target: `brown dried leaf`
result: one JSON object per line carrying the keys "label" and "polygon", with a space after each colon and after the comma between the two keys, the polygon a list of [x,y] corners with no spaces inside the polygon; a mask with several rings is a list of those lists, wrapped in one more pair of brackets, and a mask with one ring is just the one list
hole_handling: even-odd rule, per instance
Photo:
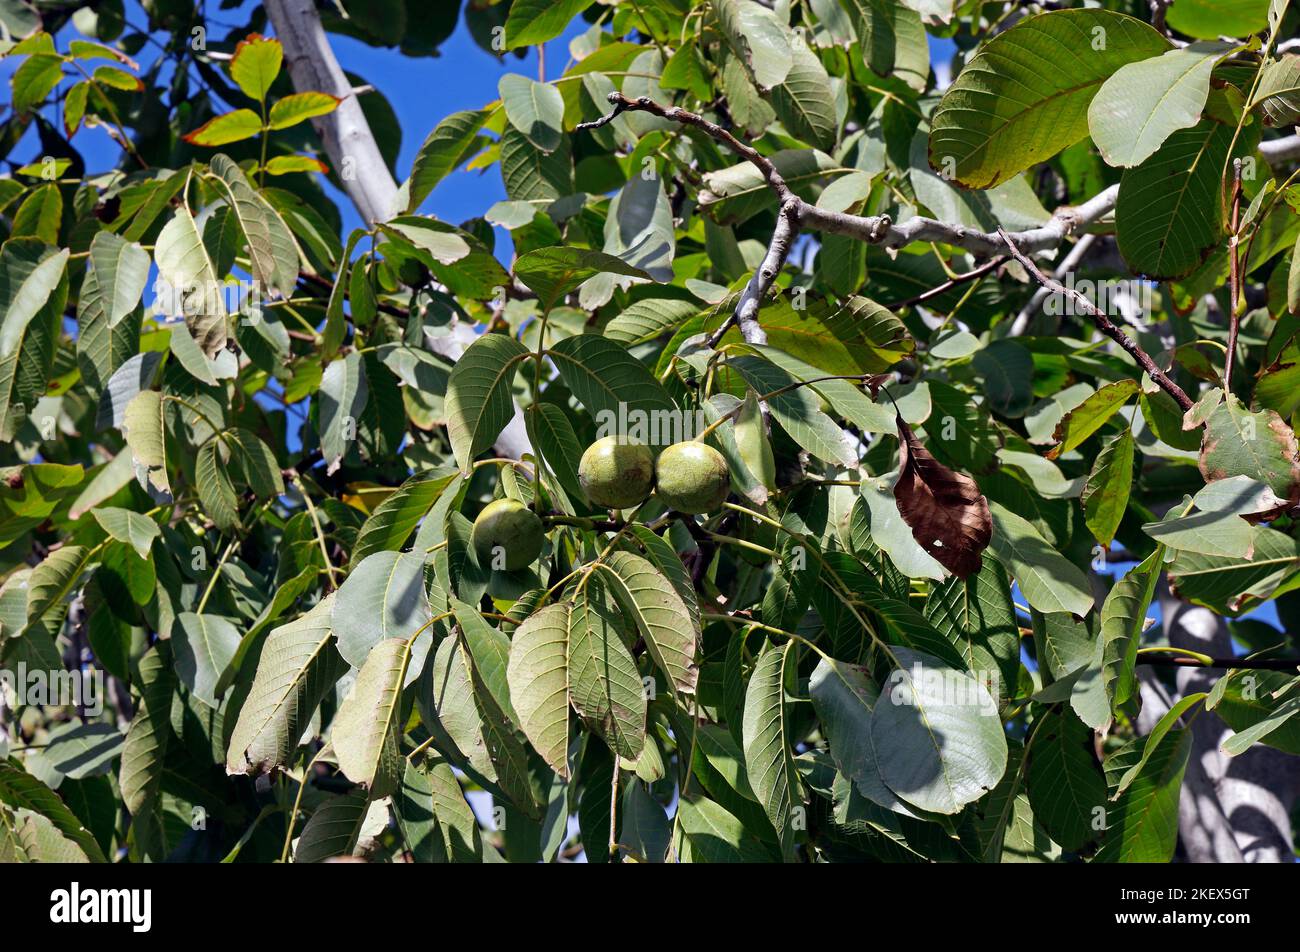
{"label": "brown dried leaf", "polygon": [[900,445],[900,476],[894,488],[894,496],[901,516],[910,528],[917,543],[947,569],[963,579],[978,571],[982,564],[982,552],[991,543],[992,523],[987,501],[974,481],[966,475],[952,471],[934,458],[899,415],[897,422]]}

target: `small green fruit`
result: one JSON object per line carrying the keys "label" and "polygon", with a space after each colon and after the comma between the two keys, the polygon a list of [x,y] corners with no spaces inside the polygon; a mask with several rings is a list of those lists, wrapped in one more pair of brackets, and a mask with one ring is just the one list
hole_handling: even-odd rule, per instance
{"label": "small green fruit", "polygon": [[545,535],[541,521],[537,515],[520,501],[511,499],[498,499],[486,505],[474,522],[471,533],[471,542],[482,566],[513,571],[527,567],[535,561],[542,551]]}
{"label": "small green fruit", "polygon": [[639,504],[650,494],[654,478],[654,458],[648,446],[611,435],[596,441],[582,455],[578,469],[580,484],[589,501],[595,506],[613,509],[625,509]]}
{"label": "small green fruit", "polygon": [[656,464],[656,494],[670,509],[689,514],[700,514],[717,509],[730,492],[730,476],[725,459],[718,451],[700,442],[686,441],[669,446],[660,455]]}

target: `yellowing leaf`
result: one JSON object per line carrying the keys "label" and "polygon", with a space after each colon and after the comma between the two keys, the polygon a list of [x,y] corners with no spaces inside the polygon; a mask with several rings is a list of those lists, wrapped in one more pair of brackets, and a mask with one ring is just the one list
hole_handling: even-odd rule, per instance
{"label": "yellowing leaf", "polygon": [[282,46],[278,40],[270,39],[254,33],[237,45],[230,67],[231,75],[244,93],[254,100],[263,101],[272,84],[280,72],[283,56]]}
{"label": "yellowing leaf", "polygon": [[337,109],[341,99],[323,92],[309,91],[286,96],[273,104],[269,112],[268,121],[271,129],[278,130],[290,127],[308,119],[328,114]]}
{"label": "yellowing leaf", "polygon": [[324,174],[328,172],[328,166],[323,162],[313,157],[302,155],[294,155],[290,156],[277,156],[269,160],[264,167],[267,174],[276,176],[300,172],[317,172]]}
{"label": "yellowing leaf", "polygon": [[251,138],[262,131],[262,119],[249,109],[239,109],[233,112],[215,118],[183,137],[185,142],[201,146],[214,147]]}

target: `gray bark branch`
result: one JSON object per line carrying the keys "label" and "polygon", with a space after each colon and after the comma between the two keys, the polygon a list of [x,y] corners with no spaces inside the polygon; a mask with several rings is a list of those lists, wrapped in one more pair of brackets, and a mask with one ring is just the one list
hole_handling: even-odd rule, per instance
{"label": "gray bark branch", "polygon": [[[296,91],[322,91],[342,99],[336,111],[311,120],[347,193],[363,220],[369,225],[387,220],[399,211],[399,189],[382,156],[353,89],[334,54],[312,0],[265,0],[265,6],[283,50]],[[498,455],[519,459],[532,451],[522,416],[516,405],[514,415],[494,445]],[[457,327],[455,333],[440,340],[435,349],[452,360],[458,359],[475,336],[469,328]]]}
{"label": "gray bark branch", "polygon": [[316,118],[312,122],[347,193],[366,224],[388,220],[396,210],[398,187],[383,158],[354,91],[335,57],[312,0],[265,0],[265,7],[284,50],[291,78],[297,92],[322,91],[339,98],[341,102],[335,112]]}

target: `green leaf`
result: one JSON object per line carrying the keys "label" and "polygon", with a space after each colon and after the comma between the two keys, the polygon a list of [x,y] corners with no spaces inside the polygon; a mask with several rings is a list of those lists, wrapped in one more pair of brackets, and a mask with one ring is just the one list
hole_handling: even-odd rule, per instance
{"label": "green leaf", "polygon": [[93,80],[101,86],[132,92],[141,91],[144,87],[140,79],[126,71],[114,66],[100,65],[95,68],[93,74]]}
{"label": "green leaf", "polygon": [[40,239],[45,245],[58,245],[58,238],[63,212],[63,201],[57,185],[49,184],[35,189],[22,203],[13,217],[11,237],[29,236]]}
{"label": "green leaf", "polygon": [[720,0],[712,5],[723,32],[736,56],[744,62],[754,82],[765,89],[770,89],[785,81],[792,69],[794,60],[790,32],[772,11],[760,5],[744,0]]}
{"label": "green leaf", "polygon": [[5,286],[1,292],[7,307],[0,329],[0,359],[9,359],[19,352],[31,323],[44,309],[63,279],[70,252],[64,249],[43,259],[27,272],[14,261],[5,270]]}
{"label": "green leaf", "polygon": [[804,44],[793,50],[791,68],[781,83],[772,89],[772,105],[782,122],[793,135],[814,146],[828,150],[833,148],[837,139],[838,125],[829,77],[819,58]]}
{"label": "green leaf", "polygon": [[416,862],[483,862],[484,856],[477,821],[464,796],[453,769],[444,758],[426,755],[410,761],[406,764],[400,796],[394,798],[394,806],[404,839]]}
{"label": "green leaf", "polygon": [[291,127],[305,120],[329,114],[336,110],[341,100],[327,93],[314,91],[308,91],[285,96],[274,103],[269,111],[268,122],[270,129],[279,130]]}
{"label": "green leaf", "polygon": [[375,645],[368,655],[350,692],[340,705],[332,727],[331,743],[338,757],[339,767],[349,779],[366,787],[372,799],[383,797],[396,791],[401,782],[404,766],[399,744],[402,728],[400,720],[402,687],[411,661],[412,643],[410,639],[388,638]]}
{"label": "green leaf", "polygon": [[335,595],[331,616],[340,655],[354,667],[361,668],[375,646],[386,640],[408,639],[428,624],[432,616],[425,584],[425,554],[417,552],[404,553],[381,551],[367,556],[348,576]]}
{"label": "green leaf", "polygon": [[139,816],[155,804],[160,794],[164,759],[172,739],[170,715],[176,682],[170,646],[160,642],[149,650],[139,662],[139,678],[140,702],[135,711],[123,745],[119,783],[123,802],[132,816]]}
{"label": "green leaf", "polygon": [[809,690],[813,704],[827,738],[831,754],[839,771],[853,782],[856,792],[876,804],[897,812],[909,812],[896,795],[884,783],[871,734],[872,710],[879,701],[880,689],[864,668],[823,657],[810,677]]}
{"label": "green leaf", "polygon": [[186,325],[206,356],[214,357],[224,349],[228,338],[227,315],[217,276],[195,221],[188,208],[181,205],[159,235],[154,251],[160,281],[165,283],[169,311],[176,309],[184,313]]}
{"label": "green leaf", "polygon": [[321,449],[329,473],[336,471],[350,448],[355,444],[361,420],[369,395],[366,371],[361,355],[354,351],[339,360],[334,360],[327,366],[321,379],[320,390],[320,435]]}
{"label": "green leaf", "polygon": [[681,834],[679,848],[679,858],[682,862],[699,863],[760,863],[771,862],[772,857],[744,823],[714,801],[694,794],[681,800],[678,805]]}
{"label": "green leaf", "polygon": [[[1183,777],[1192,745],[1191,730],[1179,729],[1170,732],[1163,737],[1138,775],[1108,811],[1105,836],[1094,862],[1165,863],[1171,861],[1177,841],[1179,804]],[[1140,745],[1134,742],[1108,759],[1106,765],[1108,775],[1125,772],[1144,755]]]}
{"label": "green leaf", "polygon": [[1257,671],[1232,672],[1218,683],[1223,685],[1223,692],[1213,710],[1237,733],[1223,740],[1222,749],[1231,756],[1238,755],[1254,743],[1263,743],[1289,754],[1300,754],[1300,723],[1294,717],[1297,711],[1296,679],[1291,675],[1281,672]]}
{"label": "green leaf", "polygon": [[635,661],[624,642],[622,614],[610,600],[602,581],[589,575],[587,584],[577,596],[570,612],[568,646],[569,692],[574,708],[589,728],[602,737],[617,756],[635,760],[645,742],[646,697]]}
{"label": "green leaf", "polygon": [[146,559],[150,557],[153,540],[161,536],[161,530],[154,520],[142,514],[126,509],[114,507],[101,507],[93,510],[92,514],[101,527],[113,538],[131,545],[141,558]]}
{"label": "green leaf", "polygon": [[1059,442],[1047,455],[1049,459],[1055,459],[1079,446],[1109,421],[1139,389],[1136,380],[1124,379],[1102,387],[1065,415],[1057,427],[1053,438]]}
{"label": "green leaf", "polygon": [[406,210],[411,213],[416,210],[439,183],[463,161],[469,157],[470,150],[474,147],[479,132],[489,115],[488,111],[460,111],[452,114],[441,120],[424,141],[414,161],[410,178],[407,184],[409,198]]}
{"label": "green leaf", "polygon": [[30,112],[32,108],[42,103],[58,84],[62,76],[63,59],[59,56],[41,53],[29,57],[12,73],[11,82],[14,112],[20,114]]}
{"label": "green leaf", "polygon": [[283,155],[270,158],[264,167],[267,174],[276,176],[300,172],[317,172],[324,174],[329,171],[327,166],[319,160],[305,155]]}
{"label": "green leaf", "polygon": [[1251,412],[1232,394],[1224,398],[1216,389],[1205,396],[1197,410],[1208,410],[1200,456],[1200,470],[1208,483],[1243,475],[1267,485],[1279,500],[1300,500],[1300,447],[1293,431],[1278,414],[1270,410]]}
{"label": "green leaf", "polygon": [[972,361],[972,368],[984,377],[984,388],[990,408],[1003,417],[1022,418],[1035,402],[1032,384],[1034,369],[1033,355],[1024,347],[1014,341],[995,341],[976,352]]}
{"label": "green leaf", "polygon": [[482,843],[476,817],[466,801],[459,782],[449,763],[443,758],[426,754],[407,763],[400,797],[394,798],[394,807],[403,836],[416,862],[450,862],[475,863],[498,861],[496,850]]}
{"label": "green leaf", "polygon": [[257,775],[288,767],[308,722],[345,667],[334,646],[331,619],[333,596],[326,596],[310,611],[293,621],[272,630],[261,647],[251,688],[241,707],[229,741],[226,762],[227,773]]}
{"label": "green leaf", "polygon": [[528,77],[508,72],[501,78],[498,88],[508,121],[536,147],[547,153],[553,152],[559,145],[563,135],[564,101],[559,89],[553,85],[537,82]]}
{"label": "green leaf", "polygon": [[1080,498],[1084,508],[1086,524],[1096,540],[1104,546],[1109,546],[1113,541],[1128,505],[1133,482],[1135,444],[1131,429],[1127,428],[1104,444],[1094,463]]}
{"label": "green leaf", "polygon": [[246,140],[263,133],[262,119],[250,109],[242,108],[229,113],[215,117],[183,137],[184,141],[194,145],[206,147],[216,147]]}
{"label": "green leaf", "polygon": [[243,232],[254,275],[268,289],[277,291],[286,299],[292,297],[297,284],[300,261],[293,234],[275,209],[252,188],[240,167],[224,155],[218,154],[209,163],[224,184]]}
{"label": "green leaf", "polygon": [[1049,710],[1033,729],[1029,766],[1026,779],[1028,795],[1036,818],[1056,843],[1069,850],[1077,850],[1096,837],[1095,821],[1099,809],[1104,813],[1107,801],[1106,783],[1097,761],[1092,730],[1068,709]]}
{"label": "green leaf", "polygon": [[440,468],[417,473],[412,476],[376,506],[359,531],[351,552],[349,569],[353,570],[368,556],[377,552],[401,549],[417,525],[454,480],[457,470]]}
{"label": "green leaf", "polygon": [[465,475],[470,475],[473,459],[493,444],[514,413],[511,386],[517,367],[529,352],[513,337],[489,333],[479,337],[464,351],[453,368],[447,385],[446,408],[448,434],[456,461]]}
{"label": "green leaf", "polygon": [[900,797],[921,809],[940,814],[953,814],[994,788],[1001,779],[1007,763],[1007,743],[994,699],[979,681],[920,651],[898,647],[891,649],[900,667],[890,675],[888,703],[876,703],[872,713],[871,734],[884,783]]}
{"label": "green leaf", "polygon": [[556,305],[566,295],[592,276],[603,272],[648,280],[650,275],[614,256],[603,252],[569,247],[546,247],[527,252],[516,259],[514,269],[516,276],[537,294],[543,308],[548,310]]}
{"label": "green leaf", "polygon": [[1186,713],[1197,704],[1207,699],[1208,695],[1202,691],[1185,696],[1176,702],[1163,716],[1147,737],[1143,749],[1141,758],[1121,776],[1111,798],[1114,799],[1124,792],[1141,774],[1146,765],[1159,749],[1161,741]]}
{"label": "green leaf", "polygon": [[780,838],[782,855],[788,861],[794,858],[796,843],[801,825],[795,811],[805,809],[802,785],[793,761],[790,716],[786,706],[786,694],[794,688],[797,658],[794,641],[787,641],[784,645],[766,644],[756,662],[745,693],[742,728],[745,769],[750,785]]}
{"label": "green leaf", "polygon": [[1222,36],[1246,36],[1266,30],[1269,25],[1269,0],[1179,0],[1179,4],[1171,6],[1167,14],[1168,26],[1186,35],[1200,39],[1216,39]]}
{"label": "green leaf", "polygon": [[472,771],[489,783],[497,782],[498,776],[485,736],[485,727],[474,693],[467,653],[459,638],[445,638],[440,643],[421,681],[421,712],[424,723],[439,742],[439,749],[457,764]]}
{"label": "green leaf", "polygon": [[1176,131],[1194,126],[1200,121],[1209,95],[1211,74],[1218,61],[1236,47],[1233,43],[1194,43],[1166,52],[1159,56],[1122,66],[1104,83],[1091,102],[1088,115],[1090,132],[1104,159],[1112,166],[1131,168],[1144,162]]}
{"label": "green leaf", "polygon": [[1245,558],[1253,551],[1254,529],[1245,519],[1231,513],[1215,512],[1197,512],[1143,525],[1142,529],[1150,537],[1172,549],[1196,552],[1204,555]]}
{"label": "green leaf", "polygon": [[1002,566],[994,559],[985,559],[979,571],[964,580],[954,575],[931,587],[924,609],[926,620],[958,648],[971,672],[979,672],[985,678],[996,671],[998,677],[996,686],[985,685],[1000,698],[1009,697],[1013,692],[1020,673],[1020,631],[1008,579]]}
{"label": "green leaf", "polygon": [[[448,265],[458,262],[470,255],[472,249],[467,241],[452,227],[433,219],[416,216],[403,216],[392,220],[385,226],[408,240],[417,248],[428,253],[437,264]],[[366,324],[356,316],[358,306],[355,294],[353,300],[354,319]],[[362,274],[361,270],[353,269],[353,281],[357,280],[357,275]],[[370,290],[366,283],[366,291]],[[430,262],[431,267],[437,266]]]}
{"label": "green leaf", "polygon": [[650,795],[642,784],[632,783],[627,786],[623,796],[620,819],[619,846],[641,861],[652,863],[662,863],[666,861],[672,833],[670,822],[662,805]]}
{"label": "green leaf", "polygon": [[539,403],[535,414],[531,411],[526,419],[535,444],[542,454],[548,467],[556,476],[571,500],[583,500],[585,496],[578,479],[577,470],[583,450],[572,424],[564,410],[550,403]]}
{"label": "green leaf", "polygon": [[1258,108],[1262,111],[1266,125],[1277,126],[1293,125],[1300,122],[1300,55],[1288,54],[1265,66],[1261,72],[1258,87],[1250,104],[1251,108]]}
{"label": "green leaf", "polygon": [[[679,419],[677,408],[660,384],[643,364],[616,343],[594,334],[579,334],[559,340],[548,351],[563,381],[599,425],[654,446],[662,446],[685,438],[674,430],[673,422]],[[632,432],[620,432],[624,420],[632,421]],[[635,433],[637,421],[651,432]]]}
{"label": "green leaf", "polygon": [[151,262],[148,253],[137,243],[127,241],[108,231],[96,232],[90,248],[90,259],[95,271],[96,293],[101,296],[109,327],[115,327],[139,305],[147,281]]}
{"label": "green leaf", "polygon": [[1300,543],[1276,529],[1257,527],[1254,539],[1254,553],[1250,559],[1209,556],[1178,550],[1168,568],[1171,587],[1181,598],[1209,608],[1218,613],[1236,617],[1257,601],[1269,599],[1279,587],[1293,578],[1300,567]]}
{"label": "green leaf", "polygon": [[227,432],[228,445],[233,449],[232,457],[239,479],[260,499],[269,499],[283,495],[285,487],[278,462],[269,446],[257,435],[241,427],[235,427]]}
{"label": "green leaf", "polygon": [[294,855],[294,863],[317,863],[336,857],[351,855],[355,849],[370,808],[370,799],[365,792],[353,792],[347,794],[329,797],[316,808],[299,836]]}
{"label": "green leaf", "polygon": [[26,611],[24,621],[28,629],[42,621],[46,615],[58,609],[69,596],[87,565],[90,552],[85,546],[69,545],[50,553],[32,572],[27,582]]}
{"label": "green leaf", "polygon": [[592,0],[517,0],[511,7],[505,23],[506,44],[508,49],[516,49],[523,46],[540,45],[560,35],[573,18],[590,6]]}
{"label": "green leaf", "polygon": [[160,392],[146,389],[137,394],[126,405],[122,427],[137,480],[155,499],[170,500],[171,496],[166,466],[165,429],[163,415],[165,407]]}
{"label": "green leaf", "polygon": [[[1000,184],[1084,138],[1088,133],[1088,107],[1104,82],[1121,66],[1163,54],[1171,45],[1155,29],[1131,16],[1100,9],[1071,9],[1025,17],[1011,28],[990,38],[956,78],[932,116],[929,154],[931,167],[966,187],[988,189]],[[1057,64],[1056,68],[1044,69],[1045,62]]]}
{"label": "green leaf", "polygon": [[744,356],[730,359],[726,365],[740,374],[748,385],[766,397],[773,417],[797,443],[817,458],[835,465],[855,465],[857,457],[844,432],[831,418],[821,411],[818,398],[802,387],[794,388],[795,378],[773,363],[759,357]]}
{"label": "green leaf", "polygon": [[195,478],[201,503],[217,528],[223,531],[230,531],[240,526],[239,511],[239,502],[229,470],[229,452],[220,436],[216,436],[204,443],[199,449],[195,465]]}
{"label": "green leaf", "polygon": [[1173,133],[1150,158],[1123,173],[1115,211],[1116,233],[1121,254],[1131,270],[1155,280],[1179,278],[1190,273],[1205,260],[1225,230],[1218,196],[1222,169],[1227,159],[1233,136],[1233,128],[1208,118],[1193,127]]}
{"label": "green leaf", "polygon": [[562,138],[559,147],[549,154],[537,148],[511,124],[503,132],[499,141],[501,173],[508,198],[517,201],[555,201],[574,192],[574,165],[568,136]]}
{"label": "green leaf", "polygon": [[260,102],[264,101],[269,90],[280,72],[283,58],[283,48],[278,40],[263,37],[257,34],[252,34],[237,44],[230,66],[231,75],[242,92],[250,98]]}
{"label": "green leaf", "polygon": [[991,549],[1019,586],[1029,604],[1043,613],[1067,612],[1079,616],[1085,616],[1093,606],[1094,600],[1087,578],[1083,572],[1048,543],[1033,525],[998,502],[990,501],[989,505],[994,525]]}
{"label": "green leaf", "polygon": [[930,65],[928,38],[920,17],[916,10],[897,0],[849,0],[848,8],[861,48],[863,63],[877,75],[900,79],[918,93],[923,92],[928,84]]}
{"label": "green leaf", "polygon": [[62,836],[71,841],[91,862],[107,862],[106,858],[91,833],[59,797],[43,783],[23,770],[10,760],[0,760],[0,801],[13,810],[29,810],[47,820]]}
{"label": "green leaf", "polygon": [[1087,682],[1076,689],[1072,704],[1083,720],[1095,729],[1102,730],[1107,726],[1112,716],[1120,712],[1137,694],[1135,665],[1138,649],[1164,556],[1164,546],[1157,546],[1155,552],[1116,583],[1105,599],[1100,612],[1099,635],[1090,669],[1100,674],[1088,674]]}
{"label": "green leaf", "polygon": [[220,705],[214,688],[233,659],[240,643],[240,633],[230,619],[218,615],[184,612],[176,616],[171,631],[176,673],[193,695],[213,709]]}
{"label": "green leaf", "polygon": [[700,632],[698,622],[668,579],[646,559],[629,552],[615,551],[601,563],[610,591],[628,618],[632,619],[652,658],[677,691],[686,694],[693,694],[700,674],[695,659]]}
{"label": "green leaf", "polygon": [[569,695],[568,672],[570,609],[569,603],[559,603],[545,607],[525,620],[511,638],[507,675],[510,696],[524,734],[547,763],[566,781],[569,777],[567,757],[569,743]]}

